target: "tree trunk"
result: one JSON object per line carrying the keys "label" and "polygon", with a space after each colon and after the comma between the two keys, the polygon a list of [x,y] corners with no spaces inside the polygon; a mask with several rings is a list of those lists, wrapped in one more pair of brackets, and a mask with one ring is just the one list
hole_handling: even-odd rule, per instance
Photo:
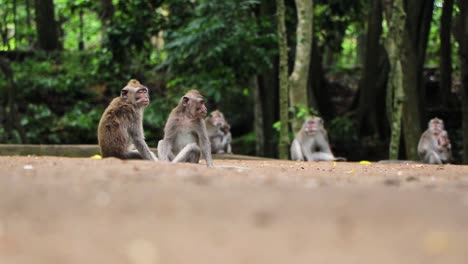
{"label": "tree trunk", "polygon": [[260,86],[256,76],[254,76],[251,81],[254,92],[254,128],[256,139],[256,148],[255,148],[257,156],[265,156],[264,149],[265,145],[264,126],[264,117],[262,97],[262,91],[260,90]]}
{"label": "tree trunk", "polygon": [[[277,78],[278,74],[278,68],[276,64],[273,69],[269,70],[262,75],[258,77],[258,81],[259,85],[258,95],[261,100],[260,104],[261,106],[263,129],[263,148],[258,155],[262,156],[271,157],[275,157],[276,150],[274,142],[275,142],[273,126],[274,122],[278,119],[277,113],[278,107],[278,82]],[[273,61],[279,61],[276,57]]]}
{"label": "tree trunk", "polygon": [[[276,54],[270,58],[273,65],[271,69],[265,70],[261,75],[257,76],[257,82],[258,84],[255,96],[256,97],[255,108],[255,130],[258,131],[262,130],[261,133],[262,138],[257,134],[256,150],[258,156],[275,157],[275,153],[277,152],[275,136],[273,126],[274,122],[278,119],[278,58]],[[259,17],[271,17],[275,15],[276,9],[274,2],[262,1],[259,10]],[[262,34],[269,34],[272,32],[268,31],[266,32],[262,32]]]}
{"label": "tree trunk", "polygon": [[404,45],[405,20],[406,16],[403,5],[403,0],[393,0],[392,2],[388,1],[385,6],[385,13],[388,29],[388,33],[385,39],[385,46],[388,54],[390,65],[390,71],[387,90],[391,95],[392,101],[391,108],[391,136],[389,150],[389,159],[398,159],[399,148],[400,144],[401,126],[401,122],[402,118],[404,97],[402,64],[401,55],[404,49]]}
{"label": "tree trunk", "polygon": [[280,129],[279,150],[279,159],[288,159],[289,134],[288,117],[288,56],[285,21],[285,7],[284,0],[276,0],[277,8],[277,28],[278,34],[279,56],[279,101],[280,119],[281,125]]}
{"label": "tree trunk", "polygon": [[441,100],[443,106],[448,107],[449,105],[449,99],[451,94],[452,80],[452,71],[451,48],[451,41],[452,19],[453,8],[454,0],[444,0],[441,19],[440,30],[440,68],[440,82]]}
{"label": "tree trunk", "polygon": [[32,25],[31,24],[31,15],[30,0],[25,0],[26,8],[26,20],[27,28],[30,29],[31,29]]}
{"label": "tree trunk", "polygon": [[462,116],[463,138],[463,163],[468,165],[468,2],[465,0],[458,0],[458,4],[460,11],[458,19],[458,26],[457,39],[459,43],[459,52],[461,65],[462,97]]}
{"label": "tree trunk", "polygon": [[403,128],[405,147],[406,159],[415,160],[419,159],[417,153],[417,146],[421,132],[422,119],[421,117],[422,107],[420,102],[423,97],[424,93],[422,78],[423,76],[423,68],[425,56],[434,0],[412,0],[406,1],[405,10],[407,14],[406,21],[406,27],[403,33],[403,41],[404,47],[402,55],[402,64],[405,100],[403,102]]}
{"label": "tree trunk", "polygon": [[[306,113],[309,113],[308,109],[307,88],[311,54],[312,41],[313,7],[313,0],[296,0],[297,18],[296,43],[296,49],[293,72],[291,74],[289,78],[290,105],[301,109],[305,108]],[[303,122],[293,118],[293,131],[299,130]]]}
{"label": "tree trunk", "polygon": [[329,90],[329,85],[325,77],[323,66],[323,48],[318,45],[318,41],[317,37],[313,37],[311,51],[311,55],[308,80],[309,88],[308,98],[309,102],[309,106],[313,108],[319,112],[320,116],[324,118],[325,120],[329,120],[335,116],[335,111],[334,106],[331,101],[331,96]]}
{"label": "tree trunk", "polygon": [[0,57],[0,69],[3,73],[7,81],[7,105],[5,109],[6,123],[5,127],[7,134],[7,138],[12,139],[13,137],[13,128],[16,128],[20,136],[21,142],[18,143],[29,143],[25,132],[23,127],[20,123],[20,120],[15,102],[14,80],[13,76],[13,72],[11,68],[10,63],[7,59]]}
{"label": "tree trunk", "polygon": [[55,19],[54,6],[53,0],[35,0],[36,20],[36,27],[38,38],[39,49],[49,51],[59,50],[60,46],[59,39],[59,35],[57,23]]}
{"label": "tree trunk", "polygon": [[380,65],[381,50],[380,39],[382,32],[382,5],[381,0],[371,0],[371,9],[368,15],[367,30],[367,34],[365,44],[365,56],[363,64],[363,70],[361,79],[359,83],[359,104],[357,112],[357,120],[359,131],[361,135],[374,135],[379,133],[377,109],[378,108],[377,97],[379,87],[377,85],[378,80],[382,67],[375,67]]}
{"label": "tree trunk", "polygon": [[114,7],[112,1],[113,0],[100,0],[100,13],[101,25],[104,35],[107,28],[113,17],[114,13]]}
{"label": "tree trunk", "polygon": [[17,0],[12,0],[13,6],[13,13],[14,31],[14,49],[17,50],[18,43],[20,42],[18,33],[18,29],[17,12]]}

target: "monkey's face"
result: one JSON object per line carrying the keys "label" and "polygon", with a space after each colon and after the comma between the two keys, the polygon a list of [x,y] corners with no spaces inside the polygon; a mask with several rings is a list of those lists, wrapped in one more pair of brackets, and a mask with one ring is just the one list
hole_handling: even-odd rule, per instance
{"label": "monkey's face", "polygon": [[125,98],[127,101],[134,105],[138,108],[143,108],[145,107],[149,104],[150,100],[149,102],[148,88],[145,87],[140,85],[140,86],[133,87],[131,86],[127,86],[123,88],[121,93],[121,97]]}
{"label": "monkey's face", "polygon": [[320,118],[317,117],[313,118],[308,118],[305,122],[303,128],[304,132],[307,134],[313,134],[323,128],[323,120]]}
{"label": "monkey's face", "polygon": [[433,118],[435,119],[431,119],[429,123],[429,128],[432,133],[437,136],[444,130],[444,125],[442,120],[437,118]]}
{"label": "monkey's face", "polygon": [[182,99],[183,106],[187,109],[191,116],[195,118],[204,118],[207,114],[207,109],[205,105],[205,100],[201,97],[194,97],[184,96]]}
{"label": "monkey's face", "polygon": [[224,115],[219,111],[213,111],[210,115],[209,119],[213,126],[220,127],[224,127],[226,123],[224,117]]}

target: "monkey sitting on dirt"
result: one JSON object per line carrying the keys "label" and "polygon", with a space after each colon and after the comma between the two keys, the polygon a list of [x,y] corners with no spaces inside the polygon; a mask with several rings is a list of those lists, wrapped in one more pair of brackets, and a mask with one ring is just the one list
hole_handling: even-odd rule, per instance
{"label": "monkey sitting on dirt", "polygon": [[114,157],[122,159],[134,159],[157,160],[156,156],[151,152],[144,139],[143,126],[143,110],[149,103],[148,88],[142,85],[136,80],[132,79],[128,83],[121,91],[121,95],[113,99],[102,115],[98,128],[98,141],[102,157]]}
{"label": "monkey sitting on dirt", "polygon": [[444,128],[444,121],[438,118],[434,118],[429,121],[427,130],[421,135],[418,145],[418,154],[423,162],[431,164],[439,164],[450,163],[452,159],[452,155],[451,144],[447,132]]}
{"label": "monkey sitting on dirt", "polygon": [[205,105],[205,101],[201,94],[196,90],[191,90],[184,95],[180,100],[178,104],[171,112],[166,123],[164,130],[164,138],[158,142],[158,156],[162,161],[198,163],[202,153],[206,161],[207,167],[214,167],[211,152],[211,147],[204,119],[207,114],[207,109]]}
{"label": "monkey sitting on dirt", "polygon": [[293,141],[290,149],[291,153],[291,159],[298,161],[343,161],[346,159],[339,157],[335,157],[332,152],[328,140],[327,132],[323,125],[323,119],[319,117],[312,117],[306,119],[301,129],[296,135],[295,139]]}
{"label": "monkey sitting on dirt", "polygon": [[211,152],[214,153],[221,154],[225,153],[232,154],[232,146],[231,148],[232,136],[230,130],[230,126],[227,122],[225,118],[223,113],[218,110],[214,110],[216,111],[211,112],[209,116],[205,119],[208,135],[210,139],[211,147]]}

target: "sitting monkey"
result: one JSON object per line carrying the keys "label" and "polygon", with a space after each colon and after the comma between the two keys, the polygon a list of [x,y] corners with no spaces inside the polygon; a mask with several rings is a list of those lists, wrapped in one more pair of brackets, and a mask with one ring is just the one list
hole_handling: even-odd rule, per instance
{"label": "sitting monkey", "polygon": [[164,138],[158,142],[158,157],[163,161],[170,161],[174,163],[181,162],[198,163],[202,153],[206,161],[207,167],[214,167],[211,152],[211,147],[204,119],[207,113],[204,97],[196,90],[191,90],[184,95],[180,100],[178,104],[171,112],[166,123],[164,130]]}
{"label": "sitting monkey", "polygon": [[452,156],[451,146],[447,131],[444,128],[444,121],[438,118],[434,118],[429,121],[428,125],[428,129],[421,135],[418,145],[418,154],[423,162],[431,164],[442,164],[451,162]]}
{"label": "sitting monkey", "polygon": [[98,128],[98,141],[102,157],[116,157],[122,159],[134,159],[157,160],[156,156],[151,152],[146,143],[144,137],[142,119],[143,121],[143,110],[149,103],[148,88],[142,85],[136,80],[132,79],[128,83],[121,91],[121,95],[113,99],[102,115]]}
{"label": "sitting monkey", "polygon": [[232,154],[232,150],[231,146],[232,136],[230,130],[230,126],[224,117],[223,113],[218,110],[214,110],[205,120],[206,126],[211,145],[211,152],[219,154],[226,153]]}
{"label": "sitting monkey", "polygon": [[344,158],[337,158],[333,155],[329,145],[327,133],[324,127],[322,118],[318,117],[312,117],[306,119],[300,131],[296,135],[295,139],[293,141],[290,149],[291,153],[291,159],[298,161],[325,161],[344,160]]}

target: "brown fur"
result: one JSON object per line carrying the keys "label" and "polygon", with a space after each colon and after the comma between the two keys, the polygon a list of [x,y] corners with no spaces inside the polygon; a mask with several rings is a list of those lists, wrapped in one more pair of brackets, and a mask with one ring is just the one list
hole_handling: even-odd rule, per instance
{"label": "brown fur", "polygon": [[165,161],[198,163],[202,153],[205,158],[208,167],[213,167],[213,163],[211,155],[211,148],[204,120],[207,110],[202,95],[196,90],[191,90],[184,95],[180,100],[178,104],[171,112],[166,123],[164,131],[164,138],[158,142],[158,155],[161,160]]}
{"label": "brown fur", "polygon": [[231,146],[232,136],[230,130],[230,126],[227,122],[225,118],[223,113],[218,110],[215,110],[205,119],[208,135],[210,139],[211,147],[211,152],[220,154],[223,153],[227,153],[231,154],[232,150]]}
{"label": "brown fur", "polygon": [[437,164],[450,163],[452,159],[452,155],[451,146],[447,131],[445,129],[443,120],[438,118],[434,118],[429,121],[428,125],[428,129],[421,135],[418,145],[418,154],[423,162],[433,164]]}
{"label": "brown fur", "polygon": [[334,157],[329,144],[328,139],[327,132],[323,125],[323,120],[319,117],[313,117],[305,120],[305,121],[300,131],[297,133],[295,138],[292,143],[290,151],[292,160],[303,161],[323,161],[342,160],[346,160],[343,158],[338,158]]}
{"label": "brown fur", "polygon": [[[156,160],[155,156],[149,149],[144,139],[143,130],[143,110],[149,102],[149,98],[147,94],[147,88],[139,83],[137,80],[130,80],[126,86],[122,89],[122,93],[120,97],[114,98],[104,112],[99,123],[98,130],[98,140],[102,157],[116,157],[122,159],[139,159]],[[133,144],[137,150],[128,150]]]}

